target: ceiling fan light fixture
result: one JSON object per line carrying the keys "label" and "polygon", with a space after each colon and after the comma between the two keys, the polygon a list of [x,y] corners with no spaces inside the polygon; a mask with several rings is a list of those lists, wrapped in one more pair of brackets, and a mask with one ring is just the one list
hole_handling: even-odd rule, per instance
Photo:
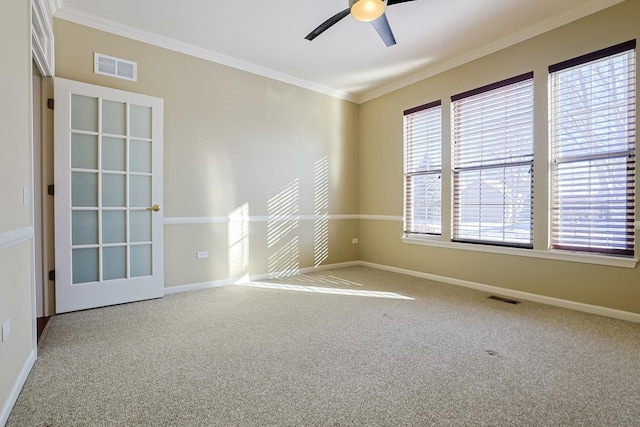
{"label": "ceiling fan light fixture", "polygon": [[377,19],[385,12],[385,2],[381,0],[350,0],[350,11],[352,16],[356,19],[363,22],[369,22]]}

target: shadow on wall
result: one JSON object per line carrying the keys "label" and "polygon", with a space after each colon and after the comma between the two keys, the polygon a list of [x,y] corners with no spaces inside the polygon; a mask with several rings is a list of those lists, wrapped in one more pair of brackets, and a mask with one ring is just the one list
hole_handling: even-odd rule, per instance
{"label": "shadow on wall", "polygon": [[329,211],[329,169],[328,156],[326,156],[315,163],[314,186],[314,213],[315,217],[314,224],[314,267],[321,265],[328,257],[329,249],[328,243]]}
{"label": "shadow on wall", "polygon": [[268,200],[267,239],[267,245],[269,250],[268,269],[269,273],[294,274],[300,267],[299,253],[299,243],[300,239],[299,232],[299,209],[299,179],[296,178],[285,186]]}
{"label": "shadow on wall", "polygon": [[[329,166],[328,155],[315,162],[314,170],[313,215],[302,215],[300,211],[300,180],[296,178],[276,191],[267,201],[267,231],[268,271],[278,277],[299,273],[301,266],[301,250],[300,221],[307,219],[313,219],[313,265],[317,267],[329,257]],[[250,256],[250,221],[263,221],[263,218],[253,218],[249,216],[249,204],[245,203],[228,214],[228,265],[230,277],[240,278],[249,274]]]}

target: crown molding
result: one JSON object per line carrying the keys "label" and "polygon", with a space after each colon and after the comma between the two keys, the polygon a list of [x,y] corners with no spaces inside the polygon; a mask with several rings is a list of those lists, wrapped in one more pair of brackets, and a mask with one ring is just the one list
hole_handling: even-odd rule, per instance
{"label": "crown molding", "polygon": [[322,94],[352,102],[357,102],[357,97],[345,92],[321,85],[317,83],[286,74],[217,52],[156,34],[84,13],[72,8],[62,7],[62,0],[49,0],[60,4],[54,17],[141,42],[188,55],[258,75]]}
{"label": "crown molding", "polygon": [[55,14],[58,11],[63,8],[63,0],[48,0],[48,5],[51,15]]}
{"label": "crown molding", "polygon": [[357,103],[361,104],[403,88],[488,55],[562,26],[625,1],[626,0],[593,0],[571,11],[548,20],[539,25],[533,26],[476,50],[449,60],[441,65],[424,70],[410,76],[364,94],[357,98]]}
{"label": "crown molding", "polygon": [[358,96],[322,85],[308,80],[302,79],[223,54],[173,39],[84,13],[74,9],[63,6],[63,0],[49,0],[49,5],[55,17],[106,32],[167,49],[265,77],[330,96],[359,104],[364,103],[452,69],[529,39],[620,3],[626,0],[592,0],[574,10],[548,20],[538,25],[526,29],[476,50],[452,59],[438,66],[429,68]]}

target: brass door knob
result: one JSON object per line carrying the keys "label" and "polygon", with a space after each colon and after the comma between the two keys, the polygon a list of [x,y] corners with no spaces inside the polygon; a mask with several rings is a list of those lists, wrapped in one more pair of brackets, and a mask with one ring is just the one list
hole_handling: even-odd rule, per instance
{"label": "brass door knob", "polygon": [[148,207],[147,210],[151,210],[155,212],[161,211],[159,210],[161,209],[160,206],[158,204],[154,204],[152,207]]}

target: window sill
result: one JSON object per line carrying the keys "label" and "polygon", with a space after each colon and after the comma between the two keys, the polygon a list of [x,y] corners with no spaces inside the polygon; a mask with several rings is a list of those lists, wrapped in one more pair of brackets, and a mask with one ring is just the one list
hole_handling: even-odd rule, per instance
{"label": "window sill", "polygon": [[449,249],[471,251],[534,258],[538,258],[559,261],[583,263],[635,269],[638,260],[634,258],[625,258],[602,255],[597,255],[551,250],[547,251],[515,248],[476,244],[472,244],[442,241],[439,237],[422,237],[403,235],[402,239],[403,243]]}

